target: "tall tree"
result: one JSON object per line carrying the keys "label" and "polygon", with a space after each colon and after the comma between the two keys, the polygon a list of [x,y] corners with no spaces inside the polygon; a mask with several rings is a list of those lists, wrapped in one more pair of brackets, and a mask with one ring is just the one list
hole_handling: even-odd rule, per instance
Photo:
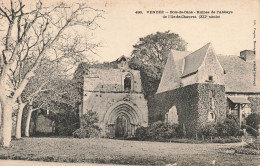
{"label": "tall tree", "polygon": [[186,49],[187,42],[186,42],[177,34],[169,32],[171,31],[167,31],[165,32],[158,32],[155,34],[151,34],[139,39],[138,43],[133,46],[132,56],[134,56],[137,60],[142,62],[144,64],[159,66],[161,66],[165,64],[167,59],[167,54],[164,53],[170,50],[174,50],[185,51]]}
{"label": "tall tree", "polygon": [[168,52],[174,50],[185,51],[187,44],[178,34],[172,33],[169,31],[164,32],[158,32],[155,34],[151,34],[139,39],[139,41],[133,46],[132,57],[129,64],[130,68],[140,70],[142,82],[144,89],[144,93],[146,98],[153,95],[156,91],[160,82],[163,70],[167,60]]}
{"label": "tall tree", "polygon": [[[80,28],[85,32],[98,28],[97,20],[102,17],[103,11],[92,8],[85,4],[74,4],[66,5],[63,3],[49,7],[44,5],[40,0],[34,4],[26,5],[20,0],[11,0],[7,3],[2,1],[0,8],[0,12],[1,32],[2,42],[0,48],[0,93],[1,115],[1,128],[0,133],[2,146],[9,146],[11,140],[12,118],[12,108],[15,104],[21,95],[29,81],[36,73],[35,72],[40,65],[44,63],[46,59],[58,62],[63,62],[74,61],[78,61],[85,57],[85,52],[90,52],[94,53],[96,44],[90,44],[87,34],[81,34],[77,33],[77,29]],[[76,42],[81,42],[81,47],[73,47],[68,40]],[[74,34],[73,37],[67,37],[71,34]],[[74,50],[75,54],[72,53]]]}

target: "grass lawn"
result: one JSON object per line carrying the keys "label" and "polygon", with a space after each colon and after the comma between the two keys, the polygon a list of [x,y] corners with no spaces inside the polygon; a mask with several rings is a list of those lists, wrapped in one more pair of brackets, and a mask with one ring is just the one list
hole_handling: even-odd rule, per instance
{"label": "grass lawn", "polygon": [[260,156],[234,154],[230,148],[240,145],[238,143],[230,144],[196,144],[176,143],[156,142],[134,141],[103,139],[86,139],[64,138],[48,138],[24,138],[20,140],[13,140],[10,148],[0,148],[0,159],[7,159],[28,160],[45,161],[72,162],[111,163],[115,164],[148,165],[163,165],[177,162],[178,165],[211,165],[212,160],[216,160],[216,165],[243,165],[247,166],[252,165],[260,165]]}

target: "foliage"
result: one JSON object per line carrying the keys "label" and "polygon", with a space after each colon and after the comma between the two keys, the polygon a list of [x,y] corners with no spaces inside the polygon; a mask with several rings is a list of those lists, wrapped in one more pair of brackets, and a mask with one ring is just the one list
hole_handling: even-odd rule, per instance
{"label": "foliage", "polygon": [[186,136],[186,129],[184,124],[180,125],[179,124],[176,128],[176,130],[177,136],[181,138],[185,138]]}
{"label": "foliage", "polygon": [[217,126],[218,136],[226,137],[227,136],[236,136],[240,134],[240,127],[238,123],[233,119],[231,119],[227,118],[223,123],[218,123]]}
{"label": "foliage", "polygon": [[259,134],[258,130],[257,130],[252,127],[248,125],[244,125],[241,127],[246,129],[246,133],[247,132],[252,135],[256,137],[260,135]]}
{"label": "foliage", "polygon": [[56,115],[53,115],[57,118],[55,118],[56,128],[56,134],[62,136],[71,136],[74,130],[75,131],[79,126],[79,120],[78,115],[74,109],[72,108],[74,107],[70,107],[67,105],[62,103],[60,104],[56,103],[58,106],[60,110]]}
{"label": "foliage", "polygon": [[176,132],[176,128],[179,126],[175,124],[174,125],[166,124],[161,121],[158,121],[152,124],[148,127],[141,127],[137,128],[136,133],[136,138],[139,140],[147,140],[162,141],[166,139],[172,138],[173,137],[177,137],[178,135]]}
{"label": "foliage", "polygon": [[73,133],[73,137],[76,138],[89,138],[89,136],[90,138],[89,133],[87,129],[79,128],[80,129],[76,129]]}
{"label": "foliage", "polygon": [[216,129],[216,125],[212,124],[209,124],[205,126],[201,129],[201,134],[207,137],[213,136],[211,137],[217,136],[218,132]]}
{"label": "foliage", "polygon": [[97,124],[98,122],[98,117],[97,113],[92,111],[93,110],[88,110],[86,114],[84,114],[80,117],[81,119],[81,127],[72,133],[75,138],[84,138],[95,137],[99,137],[100,133],[100,129],[101,130]]}
{"label": "foliage", "polygon": [[253,148],[247,147],[238,147],[240,148],[236,148],[235,151],[235,152],[239,154],[254,155],[260,155],[260,150],[258,150]]}
{"label": "foliage", "polygon": [[138,43],[133,46],[134,50],[133,48],[132,55],[139,61],[145,64],[156,65],[156,66],[161,65],[166,63],[167,57],[166,52],[173,49],[182,51],[186,50],[186,45],[188,44],[177,34],[169,32],[171,31],[168,31],[164,32],[158,32],[155,34],[151,34],[139,39]]}
{"label": "foliage", "polygon": [[142,84],[144,88],[144,92],[145,98],[147,98],[152,95],[156,93],[162,74],[165,65],[168,57],[169,51],[173,49],[182,51],[187,49],[186,48],[187,43],[177,34],[169,32],[169,31],[164,32],[158,32],[155,34],[151,34],[139,39],[138,43],[133,46],[132,57],[129,63],[129,68],[140,71]]}
{"label": "foliage", "polygon": [[[11,136],[11,121],[12,107],[14,106],[31,79],[36,75],[40,75],[36,71],[44,64],[46,64],[46,60],[54,64],[59,63],[65,64],[64,66],[68,67],[67,70],[81,61],[86,60],[92,55],[96,55],[96,50],[101,44],[92,43],[88,36],[93,34],[92,31],[100,27],[98,24],[97,20],[103,18],[104,11],[92,8],[83,3],[73,3],[69,4],[61,3],[53,5],[49,5],[40,1],[28,2],[21,0],[10,0],[6,1],[1,1],[0,12],[1,35],[0,50],[1,54],[0,59],[1,64],[0,65],[0,101],[1,105],[12,105],[7,107],[3,107],[2,111],[9,114],[3,114],[1,118],[4,124],[0,134],[1,140],[1,145],[8,147],[10,146]],[[78,27],[83,30],[78,31]],[[19,111],[20,115],[23,113]]]}
{"label": "foliage", "polygon": [[252,127],[256,130],[258,130],[258,126],[260,123],[260,113],[253,113],[249,115],[246,119],[246,124]]}
{"label": "foliage", "polygon": [[137,128],[136,131],[135,136],[138,140],[143,141],[148,139],[149,138],[148,131],[148,129],[150,128],[141,126]]}
{"label": "foliage", "polygon": [[234,137],[230,136],[231,137],[220,138],[222,137],[217,137],[213,138],[212,142],[215,143],[232,143],[241,142],[241,138]]}

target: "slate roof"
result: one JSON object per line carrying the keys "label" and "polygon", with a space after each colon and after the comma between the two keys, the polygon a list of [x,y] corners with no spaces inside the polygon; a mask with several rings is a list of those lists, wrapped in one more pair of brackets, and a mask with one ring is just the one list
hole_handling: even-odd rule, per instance
{"label": "slate roof", "polygon": [[203,62],[208,50],[211,45],[211,43],[209,43],[207,44],[201,48],[185,57],[185,63],[184,70],[181,77],[184,77],[190,74],[197,72],[199,67],[200,67]]}
{"label": "slate roof", "polygon": [[[225,72],[224,78],[225,82],[225,88],[226,92],[235,93],[260,93],[260,87],[254,86],[253,83],[254,78],[253,71],[253,63],[246,62],[238,56],[231,56],[217,55],[218,60]],[[186,52],[178,51],[174,51],[168,56],[172,56],[175,58],[169,58],[169,60],[174,61],[175,67],[167,67],[173,72],[167,72],[166,76],[163,72],[164,77],[170,78],[166,80],[168,81],[176,75],[172,68],[176,68],[178,76],[184,77],[197,71],[201,65],[207,53],[207,50],[211,47],[211,43],[209,43],[203,47],[192,53],[185,51]],[[173,86],[167,87],[162,87],[167,85],[167,83],[161,83],[167,79],[161,80],[157,93],[168,90]],[[176,89],[176,87],[172,89],[170,90]],[[173,64],[169,63],[171,65]],[[166,72],[166,66],[165,69]]]}
{"label": "slate roof", "polygon": [[176,64],[173,57],[175,57],[172,52],[168,52],[168,59],[163,72],[161,80],[158,88],[157,93],[159,93],[167,91],[174,89],[176,89],[180,87],[180,80],[181,80],[177,69],[176,66]]}
{"label": "slate roof", "polygon": [[179,76],[181,76],[183,72],[184,58],[192,52],[184,51],[180,51],[172,50],[172,52],[171,56],[173,56],[175,61],[176,67],[178,71]]}
{"label": "slate roof", "polygon": [[253,63],[249,63],[237,56],[228,56],[218,55],[217,57],[226,74],[225,75],[225,84],[226,92],[232,92],[249,93],[260,92],[260,88],[256,86],[253,85],[254,76],[253,73]]}

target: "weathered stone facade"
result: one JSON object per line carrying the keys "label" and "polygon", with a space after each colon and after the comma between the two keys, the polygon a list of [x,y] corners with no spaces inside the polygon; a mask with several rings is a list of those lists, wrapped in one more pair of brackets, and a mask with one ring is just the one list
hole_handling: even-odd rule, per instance
{"label": "weathered stone facade", "polygon": [[150,123],[158,120],[167,121],[163,118],[174,119],[169,117],[169,112],[174,105],[177,109],[178,122],[185,126],[188,136],[194,136],[206,123],[215,123],[223,121],[226,117],[226,114],[236,114],[241,124],[247,115],[252,112],[256,112],[260,106],[259,98],[260,90],[256,83],[257,78],[254,52],[246,50],[247,51],[242,51],[240,57],[218,56],[217,57],[210,42],[201,48],[191,53],[185,52],[180,53],[175,51],[170,54],[165,67],[159,87],[155,96],[149,103],[149,117]]}
{"label": "weathered stone facade", "polygon": [[[203,84],[197,83],[173,90],[157,94],[151,103],[153,103],[151,107],[154,109],[149,110],[150,118],[150,123],[160,120],[164,121],[164,114],[168,112],[168,110],[176,105],[179,124],[184,124],[188,137],[195,136],[199,129],[209,123],[215,123],[223,121],[226,117],[225,104],[226,106],[225,93],[225,89],[223,85],[211,84]],[[209,117],[212,112],[214,118],[210,119]]]}
{"label": "weathered stone facade", "polygon": [[98,114],[99,121],[99,125],[102,130],[101,131],[102,136],[109,137],[120,137],[133,136],[137,127],[140,126],[148,126],[148,111],[147,102],[144,97],[142,90],[140,75],[139,71],[129,69],[123,64],[118,64],[122,66],[118,69],[95,69],[93,68],[89,69],[88,75],[84,76],[83,108],[82,109],[81,114],[87,113],[85,111],[92,110]]}

